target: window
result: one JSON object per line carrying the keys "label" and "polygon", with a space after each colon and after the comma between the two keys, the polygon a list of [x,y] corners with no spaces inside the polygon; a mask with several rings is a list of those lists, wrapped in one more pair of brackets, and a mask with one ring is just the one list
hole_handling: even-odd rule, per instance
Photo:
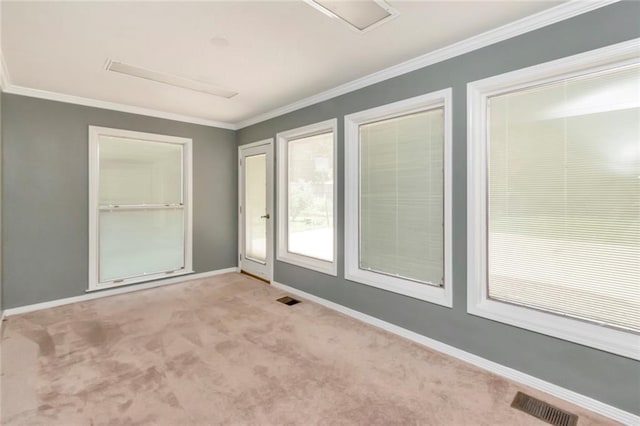
{"label": "window", "polygon": [[451,307],[450,235],[451,199],[451,89],[437,92],[345,116],[346,153],[345,260],[345,275],[347,279],[446,306]]}
{"label": "window", "polygon": [[335,220],[337,207],[335,190],[336,172],[335,168],[337,120],[335,119],[283,132],[278,134],[278,242],[277,259],[286,262],[332,275],[336,275],[336,231]]}
{"label": "window", "polygon": [[192,272],[191,261],[191,140],[182,138],[89,126],[90,162],[90,207],[89,211],[90,239],[89,290],[94,290],[173,276]]}
{"label": "window", "polygon": [[468,218],[469,238],[468,309],[471,313],[630,357],[640,358],[640,218],[640,58],[634,45],[623,44],[469,84],[469,127]]}

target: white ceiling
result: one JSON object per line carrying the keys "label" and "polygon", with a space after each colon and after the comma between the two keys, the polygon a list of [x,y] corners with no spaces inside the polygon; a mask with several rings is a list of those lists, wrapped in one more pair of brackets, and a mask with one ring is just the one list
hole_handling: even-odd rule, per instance
{"label": "white ceiling", "polygon": [[[329,18],[301,1],[224,2],[2,2],[2,50],[12,85],[134,106],[192,117],[231,123],[242,121],[388,67],[557,5],[560,1],[387,1],[401,13],[397,18],[365,34],[358,34],[336,19]],[[223,99],[103,70],[108,58],[161,72],[207,82],[240,92],[236,97]]]}

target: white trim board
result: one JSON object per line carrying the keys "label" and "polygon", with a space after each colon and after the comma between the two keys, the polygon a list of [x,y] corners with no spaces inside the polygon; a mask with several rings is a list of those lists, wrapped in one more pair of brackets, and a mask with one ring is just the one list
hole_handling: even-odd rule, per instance
{"label": "white trim board", "polygon": [[135,284],[120,288],[110,289],[88,293],[83,295],[77,296],[18,307],[6,309],[4,311],[4,317],[9,317],[15,315],[46,309],[54,307],[116,295],[144,290],[196,280],[229,273],[238,272],[238,267],[232,267],[201,273],[191,274],[164,280],[153,281],[141,284]]}
{"label": "white trim board", "polygon": [[275,281],[271,281],[272,286],[351,317],[405,338],[424,346],[468,363],[513,381],[536,389],[604,416],[625,424],[640,424],[640,416],[631,413],[586,396],[494,362],[398,326],[344,306]]}
{"label": "white trim board", "polygon": [[[117,287],[135,283],[192,273],[193,233],[193,180],[192,139],[181,137],[89,125],[88,129],[89,139],[88,143],[89,187],[89,262],[88,291],[93,291],[111,287]],[[104,152],[101,144],[107,142],[103,138],[116,138],[129,141],[127,145],[142,142],[178,146],[181,150],[181,194],[179,204],[138,204],[138,207],[182,210],[183,217],[183,262],[180,268],[175,265],[165,265],[165,269],[176,268],[176,270],[158,271],[122,277],[118,276],[102,281],[100,276],[101,214],[107,206],[100,202],[101,172],[100,152]],[[124,203],[123,208],[133,208],[135,203]],[[112,211],[113,205],[106,210]]]}
{"label": "white trim board", "polygon": [[[334,118],[281,132],[276,135],[277,152],[276,161],[276,173],[278,185],[278,196],[276,202],[276,211],[278,230],[276,238],[277,246],[276,256],[277,260],[337,277],[337,270],[338,236],[337,232],[338,204],[337,188],[338,176],[338,119]],[[327,133],[332,133],[332,182],[333,224],[332,228],[333,242],[332,248],[333,260],[329,261],[317,258],[312,256],[289,251],[289,216],[288,195],[289,185],[288,181],[289,167],[289,142],[304,138]]]}
{"label": "white trim board", "polygon": [[589,1],[573,0],[515,21],[414,58],[401,63],[373,73],[325,91],[236,123],[236,128],[241,129],[296,110],[319,103],[356,90],[438,63],[541,28],[591,11],[619,1],[620,0],[595,0]]}
{"label": "white trim board", "polygon": [[633,332],[606,326],[606,322],[593,319],[581,320],[567,315],[525,307],[526,303],[506,303],[488,297],[488,241],[489,237],[488,220],[488,171],[490,167],[488,155],[489,138],[488,127],[488,98],[569,80],[573,78],[609,71],[636,64],[640,56],[640,37],[623,42],[571,56],[467,83],[467,293],[467,312],[478,316],[634,359],[640,361],[640,336]]}
{"label": "white trim board", "polygon": [[[345,279],[451,308],[452,302],[451,260],[452,256],[451,232],[452,180],[452,88],[441,90],[346,115],[344,119],[345,172],[344,197],[344,241],[344,275]],[[443,286],[432,285],[428,283],[417,286],[413,280],[399,276],[393,276],[379,272],[360,268],[360,240],[361,236],[360,211],[360,182],[361,178],[360,127],[367,124],[440,108],[443,108],[443,196],[443,241],[444,245],[442,270],[443,276]]]}

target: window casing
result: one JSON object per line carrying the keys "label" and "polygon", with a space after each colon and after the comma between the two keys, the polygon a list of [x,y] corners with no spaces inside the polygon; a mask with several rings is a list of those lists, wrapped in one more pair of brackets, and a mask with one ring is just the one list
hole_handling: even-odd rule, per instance
{"label": "window casing", "polygon": [[345,173],[345,278],[357,282],[448,307],[452,307],[451,276],[451,88],[348,115],[345,119],[346,168]]}
{"label": "window casing", "polygon": [[336,157],[337,120],[333,119],[283,132],[277,134],[278,162],[278,211],[277,260],[336,276],[337,272],[336,260],[337,234],[336,222],[337,212],[337,200],[335,183],[337,179]]}
{"label": "window casing", "polygon": [[89,137],[89,291],[192,273],[191,222],[191,139],[90,126]]}
{"label": "window casing", "polygon": [[640,360],[640,339],[637,328],[637,306],[640,300],[640,190],[637,185],[640,161],[640,58],[636,40],[471,83],[468,88],[468,312],[473,314]]}

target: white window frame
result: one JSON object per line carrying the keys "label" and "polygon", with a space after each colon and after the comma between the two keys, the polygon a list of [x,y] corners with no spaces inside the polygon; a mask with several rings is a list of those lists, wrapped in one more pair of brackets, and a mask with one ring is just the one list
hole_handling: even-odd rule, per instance
{"label": "white window frame", "polygon": [[[94,126],[89,126],[89,267],[88,292],[165,278],[169,278],[193,273],[192,256],[192,139],[186,138]],[[180,270],[149,274],[114,281],[100,282],[99,277],[99,214],[100,210],[99,201],[99,140],[100,136],[106,136],[154,142],[177,144],[183,146],[183,200],[185,216],[184,267]]]}
{"label": "white window frame", "polygon": [[[349,280],[447,307],[452,308],[451,228],[452,140],[452,88],[442,90],[351,114],[345,116],[345,145],[346,149],[345,166],[345,278]],[[360,140],[359,135],[359,127],[364,124],[428,110],[436,108],[444,108],[444,261],[444,283],[442,287],[420,283],[407,279],[360,269],[359,264],[359,235],[360,231],[359,220],[360,215],[359,208],[359,176],[360,172],[359,155]]]}
{"label": "white window frame", "polygon": [[[337,171],[338,166],[337,155],[337,118],[281,132],[276,135],[277,145],[277,170],[278,178],[277,201],[277,222],[278,226],[277,237],[277,260],[320,272],[333,276],[337,275],[337,223],[338,215],[337,202],[338,198]],[[288,251],[288,145],[289,141],[320,134],[333,132],[333,254],[333,261],[329,261],[299,254]]]}
{"label": "white window frame", "polygon": [[604,325],[580,320],[557,314],[489,299],[487,292],[487,164],[487,102],[489,97],[570,78],[588,73],[601,71],[640,62],[640,38],[630,41],[469,83],[467,87],[468,133],[467,138],[467,227],[468,231],[467,276],[467,311],[471,314],[635,359],[640,359],[640,336]]}

